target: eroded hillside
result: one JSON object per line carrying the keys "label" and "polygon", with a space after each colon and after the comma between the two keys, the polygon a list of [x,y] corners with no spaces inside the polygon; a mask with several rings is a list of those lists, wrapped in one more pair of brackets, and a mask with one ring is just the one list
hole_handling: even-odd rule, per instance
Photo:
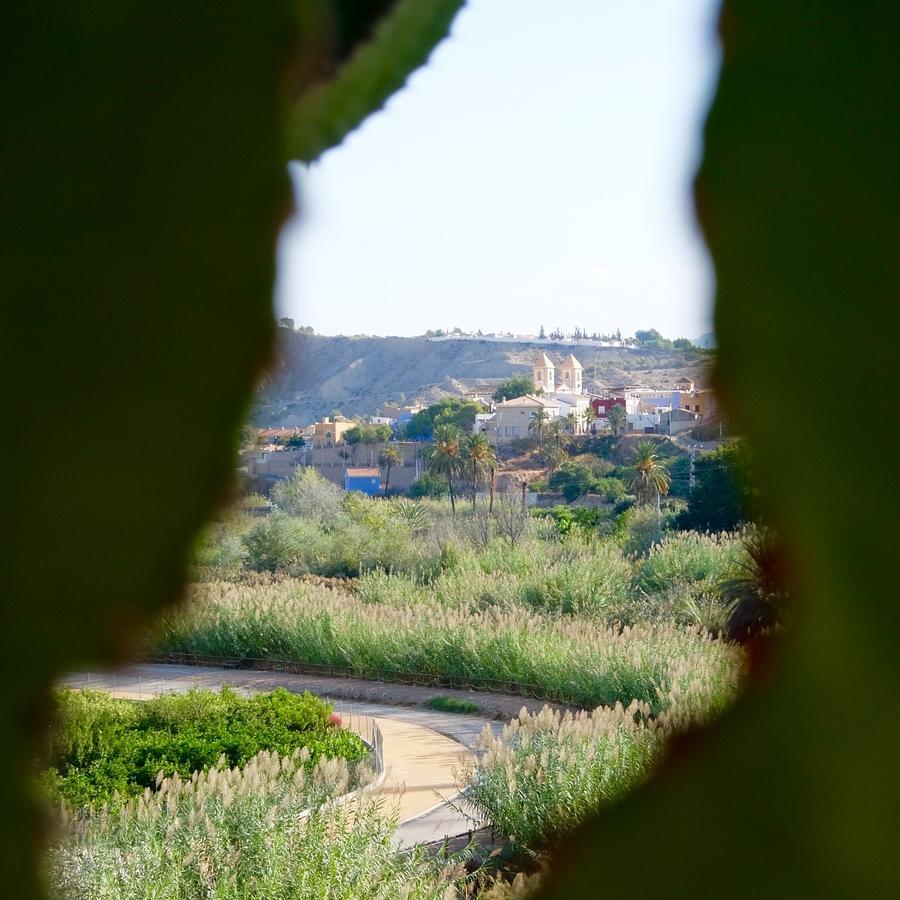
{"label": "eroded hillside", "polygon": [[707,381],[708,357],[698,353],[588,347],[548,342],[541,345],[468,340],[431,341],[425,338],[320,336],[298,333],[281,327],[281,348],[278,361],[260,390],[253,419],[260,425],[305,425],[337,409],[347,416],[374,414],[383,403],[394,402],[433,401],[448,394],[459,394],[472,387],[502,380],[510,375],[529,372],[533,356],[542,349],[558,362],[573,351],[585,368],[585,390],[593,391],[626,383],[650,387],[669,387],[676,377],[685,373],[704,386]]}

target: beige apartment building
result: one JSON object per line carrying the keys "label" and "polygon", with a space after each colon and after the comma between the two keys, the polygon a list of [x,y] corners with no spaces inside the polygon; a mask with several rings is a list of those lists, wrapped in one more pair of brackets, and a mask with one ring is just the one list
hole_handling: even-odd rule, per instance
{"label": "beige apartment building", "polygon": [[345,432],[354,426],[354,421],[343,416],[335,416],[334,418],[324,417],[322,421],[314,424],[314,432],[311,445],[316,449],[328,448],[343,443],[343,437]]}

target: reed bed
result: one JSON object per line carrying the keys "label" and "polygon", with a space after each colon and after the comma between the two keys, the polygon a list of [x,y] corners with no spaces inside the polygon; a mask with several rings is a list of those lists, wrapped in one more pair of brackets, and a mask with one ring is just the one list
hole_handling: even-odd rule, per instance
{"label": "reed bed", "polygon": [[480,756],[474,769],[460,776],[470,802],[491,824],[492,828],[516,851],[538,858],[589,816],[618,801],[644,781],[664,752],[667,738],[686,727],[710,720],[716,713],[715,707],[695,691],[677,688],[670,692],[666,711],[655,717],[647,704],[636,700],[626,706],[604,707],[588,712],[559,712],[546,707],[533,715],[525,709],[496,736],[486,726],[479,740]]}
{"label": "reed bed", "polygon": [[475,770],[468,774],[468,799],[492,823],[492,828],[516,849],[534,855],[547,848],[592,813],[617,800],[643,780],[659,753],[661,729],[657,720],[651,719],[647,705],[634,700],[628,707],[599,708],[591,712],[561,713],[546,707],[538,714],[529,714],[525,709],[496,736],[486,727],[480,739],[481,757]]}
{"label": "reed bed", "polygon": [[264,750],[242,768],[216,767],[185,780],[175,776],[161,780],[156,793],[149,790],[120,809],[96,815],[61,815],[61,837],[47,855],[47,881],[52,896],[77,900],[127,900],[152,897],[156,900],[243,900],[248,897],[365,900],[448,900],[464,877],[456,861],[441,856],[431,857],[421,850],[399,855],[392,841],[397,816],[365,795],[346,805],[326,803],[348,790],[348,768],[343,760],[320,760],[308,774],[302,750],[284,758]]}
{"label": "reed bed", "polygon": [[164,652],[286,660],[378,670],[387,673],[421,673],[435,677],[484,678],[535,685],[561,697],[564,701],[589,708],[641,700],[657,714],[666,708],[672,691],[692,693],[710,707],[723,707],[733,695],[740,663],[737,651],[699,631],[670,624],[611,627],[593,619],[563,616],[550,618],[520,608],[510,611],[492,606],[482,610],[448,607],[428,597],[413,605],[372,604],[348,591],[286,579],[252,583],[206,582],[195,585],[187,605],[161,620],[154,646]]}

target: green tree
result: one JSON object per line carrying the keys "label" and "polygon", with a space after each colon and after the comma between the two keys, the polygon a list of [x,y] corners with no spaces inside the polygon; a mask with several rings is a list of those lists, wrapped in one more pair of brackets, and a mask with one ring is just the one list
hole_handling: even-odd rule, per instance
{"label": "green tree", "polygon": [[543,435],[550,418],[548,413],[542,407],[531,414],[529,425],[529,431],[533,431],[537,434],[539,447],[543,448]]}
{"label": "green tree", "polygon": [[462,443],[462,456],[471,474],[473,486],[472,501],[473,510],[475,509],[478,478],[495,470],[497,461],[496,451],[484,434],[474,434],[466,437]]}
{"label": "green tree", "polygon": [[655,498],[658,506],[660,497],[668,493],[670,482],[670,476],[666,467],[661,461],[656,453],[655,445],[649,441],[641,441],[634,450],[634,462],[628,475],[628,483],[631,491],[635,496],[638,504],[642,505],[650,502]]}
{"label": "green tree", "polygon": [[411,485],[408,492],[409,497],[414,499],[423,498],[440,499],[448,495],[448,484],[445,477],[436,475],[426,471],[422,476],[414,481]]}
{"label": "green tree", "polygon": [[424,454],[429,473],[435,476],[440,476],[446,479],[453,513],[455,514],[455,500],[453,488],[453,479],[460,473],[462,464],[461,451],[461,432],[455,425],[443,423],[435,426],[433,432],[434,443],[425,448]]}
{"label": "green tree", "polygon": [[535,386],[531,375],[518,375],[511,377],[500,384],[496,389],[493,395],[493,399],[497,402],[515,399],[535,392]]}
{"label": "green tree", "polygon": [[615,403],[610,410],[607,419],[610,429],[614,436],[620,435],[624,429],[627,422],[627,414],[624,406]]}
{"label": "green tree", "polygon": [[678,523],[679,528],[712,531],[733,530],[743,523],[755,521],[759,518],[759,492],[752,468],[752,460],[747,445],[743,440],[723,446],[711,453],[698,456],[694,463],[695,483],[689,494],[688,509],[679,516]]}
{"label": "green tree", "polygon": [[458,397],[447,397],[414,414],[405,429],[406,436],[412,440],[430,438],[436,426],[440,424],[451,424],[461,431],[470,433],[475,423],[475,415],[483,411],[483,406],[478,402]]}
{"label": "green tree", "polygon": [[402,465],[404,461],[404,456],[402,451],[398,445],[394,444],[387,444],[380,453],[379,460],[380,464],[385,468],[385,491],[388,492],[390,485],[390,475],[393,467]]}
{"label": "green tree", "polygon": [[588,468],[584,465],[567,461],[549,476],[548,483],[551,490],[561,492],[569,503],[582,495],[592,491],[597,480]]}
{"label": "green tree", "polygon": [[635,341],[640,348],[644,349],[669,350],[673,349],[673,342],[665,338],[655,329],[635,331]]}

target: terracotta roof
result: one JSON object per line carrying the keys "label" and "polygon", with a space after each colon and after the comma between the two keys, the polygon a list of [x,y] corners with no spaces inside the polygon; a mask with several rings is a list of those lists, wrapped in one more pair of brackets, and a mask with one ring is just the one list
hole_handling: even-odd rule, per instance
{"label": "terracotta roof", "polygon": [[380,478],[380,472],[378,468],[358,467],[346,468],[345,475],[351,477],[376,477]]}
{"label": "terracotta roof", "polygon": [[544,367],[555,368],[554,364],[545,352],[542,352],[534,364],[535,367],[543,368]]}
{"label": "terracotta roof", "polygon": [[583,368],[579,361],[570,353],[563,364],[563,368],[570,368],[581,369]]}

